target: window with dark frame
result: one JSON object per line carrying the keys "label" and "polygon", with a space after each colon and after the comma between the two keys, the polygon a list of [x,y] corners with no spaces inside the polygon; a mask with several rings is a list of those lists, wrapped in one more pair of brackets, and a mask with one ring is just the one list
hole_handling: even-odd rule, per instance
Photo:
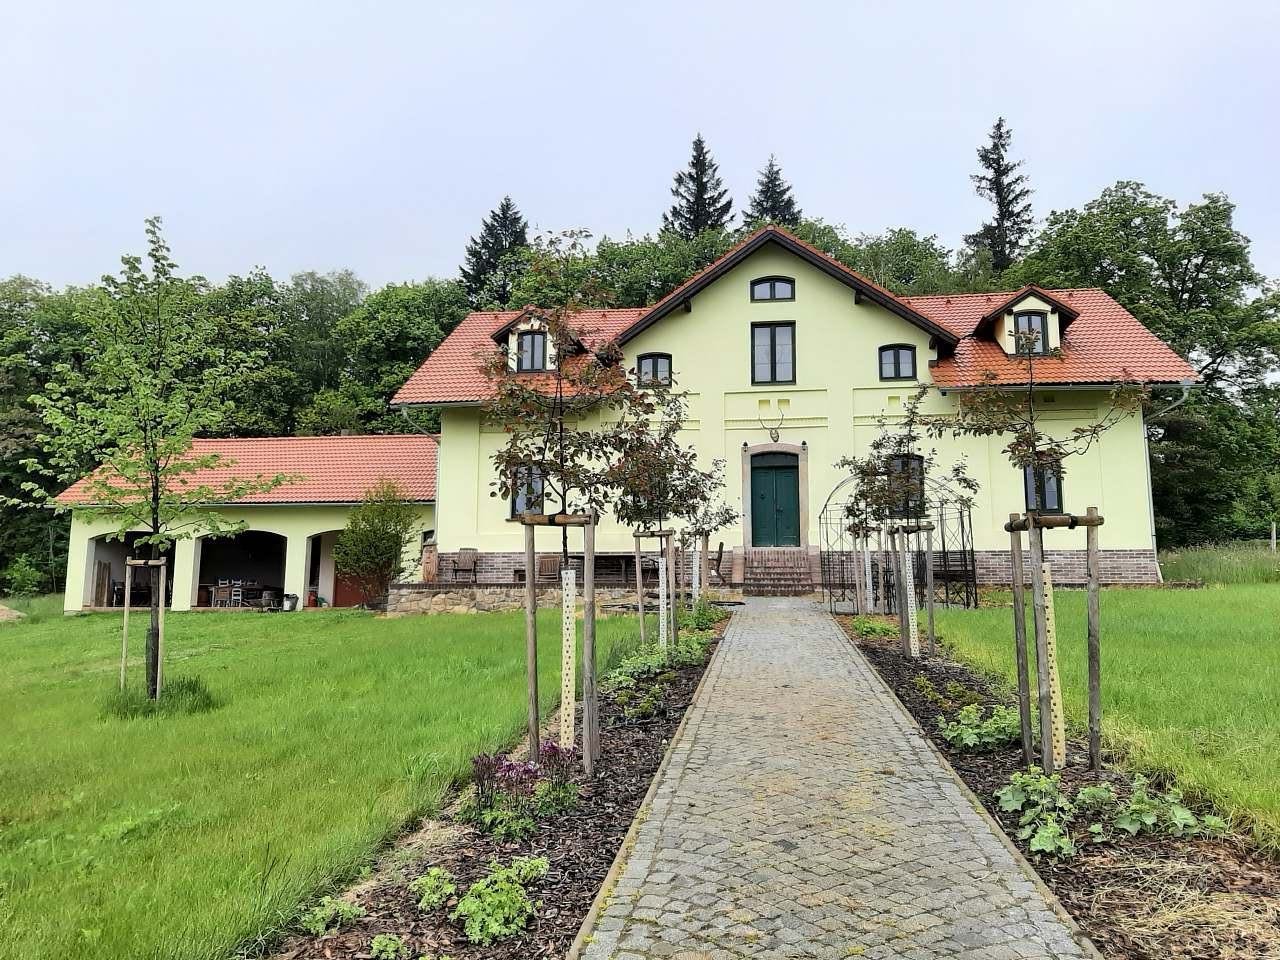
{"label": "window with dark frame", "polygon": [[1060,514],[1064,512],[1063,502],[1062,475],[1060,465],[1054,464],[1036,467],[1030,466],[1024,467],[1024,483],[1027,510],[1050,514]]}
{"label": "window with dark frame", "polygon": [[758,278],[750,282],[750,298],[752,302],[771,301],[789,301],[795,299],[795,282],[793,278],[778,276]]}
{"label": "window with dark frame", "polygon": [[539,513],[543,512],[544,490],[544,482],[539,468],[535,465],[516,468],[514,472],[511,502],[511,517],[514,518],[524,513]]}
{"label": "window with dark frame", "polygon": [[672,381],[671,366],[671,355],[663,353],[652,353],[641,355],[637,360],[637,382],[640,387],[650,383],[670,385]]}
{"label": "window with dark frame", "polygon": [[546,361],[547,351],[546,347],[547,335],[544,331],[527,331],[518,333],[517,338],[517,349],[516,368],[517,372],[534,371],[541,371],[546,369]]}
{"label": "window with dark frame", "polygon": [[895,501],[890,507],[890,515],[896,517],[915,517],[923,515],[924,501],[924,461],[922,456],[915,454],[903,454],[886,458],[886,470],[891,480],[893,492],[897,495]]}
{"label": "window with dark frame", "polygon": [[779,383],[795,383],[795,350],[794,323],[758,323],[752,325],[752,384]]}
{"label": "window with dark frame", "polygon": [[1023,312],[1015,314],[1014,320],[1015,352],[1026,355],[1044,355],[1049,353],[1047,318],[1044,312]]}
{"label": "window with dark frame", "polygon": [[896,344],[880,347],[879,352],[880,380],[916,380],[916,348],[910,345]]}

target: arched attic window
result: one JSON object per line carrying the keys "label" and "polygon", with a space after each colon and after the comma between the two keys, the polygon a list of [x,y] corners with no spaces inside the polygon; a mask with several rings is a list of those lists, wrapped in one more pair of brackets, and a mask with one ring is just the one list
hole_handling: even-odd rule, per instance
{"label": "arched attic window", "polygon": [[795,283],[794,278],[782,276],[770,276],[752,280],[750,286],[750,298],[752,302],[773,301],[789,301],[795,299]]}

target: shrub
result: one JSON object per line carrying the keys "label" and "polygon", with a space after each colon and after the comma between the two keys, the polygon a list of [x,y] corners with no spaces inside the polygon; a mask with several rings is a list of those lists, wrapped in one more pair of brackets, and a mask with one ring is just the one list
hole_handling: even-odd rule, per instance
{"label": "shrub", "polygon": [[330,896],[325,896],[314,906],[303,913],[299,921],[300,928],[318,937],[331,928],[339,928],[352,922],[363,914],[363,909],[356,904]]}
{"label": "shrub", "polygon": [[982,719],[980,706],[971,704],[961,708],[952,722],[941,716],[938,721],[939,732],[948,743],[960,750],[977,752],[989,750],[1018,741],[1021,731],[1019,715],[1016,709],[998,705],[992,708],[990,715],[986,719]]}
{"label": "shrub", "polygon": [[681,630],[708,630],[726,618],[729,614],[723,608],[710,603],[701,598],[696,604],[680,612],[678,620]]}
{"label": "shrub", "polygon": [[408,946],[400,936],[392,934],[380,934],[373,937],[369,946],[371,960],[405,960],[409,955]]}
{"label": "shrub", "polygon": [[503,868],[495,861],[491,863],[489,874],[472,885],[450,916],[455,920],[462,920],[465,934],[471,943],[487,945],[521,931],[535,912],[535,905],[528,895],[526,887],[547,875],[549,864],[545,858],[520,857],[513,860],[509,866]]}
{"label": "shrub", "polygon": [[403,574],[405,567],[405,554],[420,523],[417,507],[406,497],[404,489],[391,480],[383,480],[366,494],[361,504],[353,510],[344,529],[338,536],[332,549],[336,573],[354,582],[361,592],[364,603],[368,604],[386,595],[389,585]]}
{"label": "shrub", "polygon": [[112,691],[105,700],[101,712],[101,719],[131,719],[135,718],[200,713],[212,710],[222,705],[199,676],[174,678],[164,683],[158,700],[149,700],[143,687],[136,685]]}
{"label": "shrub", "polygon": [[443,905],[453,896],[457,889],[452,874],[440,867],[432,867],[424,874],[411,881],[408,886],[409,890],[419,897],[419,908],[425,910],[435,909]]}
{"label": "shrub", "polygon": [[29,555],[24,553],[16,556],[5,569],[3,575],[3,582],[9,594],[16,597],[26,597],[34,595],[38,592],[44,580],[44,576],[34,563]]}

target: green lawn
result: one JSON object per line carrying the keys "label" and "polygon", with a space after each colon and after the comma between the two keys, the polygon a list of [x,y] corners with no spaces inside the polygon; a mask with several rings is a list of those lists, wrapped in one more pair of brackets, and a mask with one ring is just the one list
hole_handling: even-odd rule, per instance
{"label": "green lawn", "polygon": [[[0,958],[172,959],[225,957],[238,945],[286,921],[319,889],[349,877],[415,814],[429,811],[468,768],[471,755],[510,743],[522,728],[525,705],[523,613],[378,619],[359,612],[327,611],[291,615],[179,614],[167,618],[168,677],[199,675],[224,703],[209,713],[126,720],[101,720],[100,707],[116,680],[120,620],[108,614],[63,619],[48,602],[34,602],[29,621],[0,627],[0,893]],[[544,704],[558,697],[558,610],[542,611],[541,680]],[[632,642],[634,618],[600,620],[603,662]]]}
{"label": "green lawn", "polygon": [[[1172,773],[1191,792],[1215,801],[1245,828],[1254,827],[1262,844],[1280,851],[1280,587],[1266,584],[1213,586],[1200,590],[1104,590],[1102,597],[1104,735],[1144,768]],[[939,611],[939,630],[959,658],[987,672],[1013,679],[1012,611],[1005,607],[966,611]],[[1085,659],[1085,593],[1060,589],[1056,595],[1059,648],[1065,706],[1070,720],[1082,726],[1087,713]]]}

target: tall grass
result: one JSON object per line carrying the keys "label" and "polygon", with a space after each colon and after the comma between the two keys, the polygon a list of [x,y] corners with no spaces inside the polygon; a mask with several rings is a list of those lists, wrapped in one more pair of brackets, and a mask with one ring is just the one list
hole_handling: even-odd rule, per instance
{"label": "tall grass", "polygon": [[[1102,595],[1102,621],[1104,738],[1122,749],[1136,766],[1175,775],[1188,791],[1216,803],[1269,849],[1280,851],[1280,641],[1280,590],[1271,585],[1243,585],[1192,590],[1105,590]],[[1010,608],[994,607],[972,611],[940,610],[939,630],[959,658],[1011,682],[1015,672]],[[1087,716],[1085,596],[1080,590],[1056,592],[1059,655],[1066,712],[1071,723],[1082,727]]]}
{"label": "tall grass", "polygon": [[[218,703],[213,711],[103,720],[103,699],[116,683],[120,619],[111,615],[36,617],[0,629],[0,878],[0,959],[218,960],[291,919],[305,899],[354,875],[378,847],[416,815],[435,809],[450,786],[466,774],[472,754],[499,748],[519,735],[526,707],[522,613],[382,619],[355,612],[327,611],[292,615],[174,614],[167,620],[168,669],[173,676],[199,676]],[[540,679],[543,705],[553,706],[559,687],[558,611],[541,611]],[[635,618],[604,618],[598,624],[602,661],[609,663],[634,642]],[[140,686],[140,651],[130,683]]]}
{"label": "tall grass", "polygon": [[1249,541],[1192,547],[1161,552],[1159,560],[1165,580],[1182,581],[1199,581],[1212,584],[1280,583],[1280,554],[1270,552],[1269,544],[1258,541]]}

